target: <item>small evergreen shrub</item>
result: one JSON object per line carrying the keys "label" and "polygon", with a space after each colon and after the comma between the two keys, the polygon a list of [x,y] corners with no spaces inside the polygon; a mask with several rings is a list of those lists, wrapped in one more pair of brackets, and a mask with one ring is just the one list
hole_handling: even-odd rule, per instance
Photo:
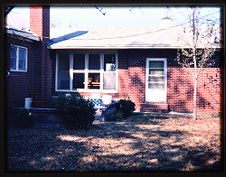
{"label": "small evergreen shrub", "polygon": [[93,103],[88,100],[85,100],[82,96],[75,94],[59,94],[57,98],[55,98],[55,103],[62,120],[62,122],[66,128],[73,129],[78,129],[89,128],[92,124],[95,119],[95,111]]}
{"label": "small evergreen shrub", "polygon": [[123,116],[126,117],[130,116],[133,112],[135,109],[135,105],[131,100],[121,99],[120,101],[119,99],[120,108],[122,111]]}
{"label": "small evergreen shrub", "polygon": [[128,117],[132,114],[135,109],[135,104],[130,100],[122,99],[110,105],[109,106],[106,110],[103,111],[103,115],[105,120],[108,121],[113,121],[120,120],[124,119]]}

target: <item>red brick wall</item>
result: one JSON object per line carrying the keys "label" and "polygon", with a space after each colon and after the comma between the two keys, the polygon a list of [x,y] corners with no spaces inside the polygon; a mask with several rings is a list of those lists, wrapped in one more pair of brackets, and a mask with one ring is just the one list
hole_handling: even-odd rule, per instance
{"label": "red brick wall", "polygon": [[158,49],[154,50],[146,49],[132,49],[130,50],[120,50],[118,51],[119,55],[119,63],[121,62],[121,58],[128,61],[128,67],[127,76],[128,81],[126,82],[128,86],[128,90],[123,90],[123,93],[126,93],[131,100],[135,102],[136,106],[136,110],[140,111],[142,106],[145,101],[145,86],[146,62],[146,58],[168,58],[172,60],[176,53],[176,50],[162,50]]}
{"label": "red brick wall", "polygon": [[[142,103],[145,103],[145,76],[146,58],[167,58],[167,102],[169,111],[184,112],[193,112],[193,84],[192,77],[186,73],[188,72],[191,73],[192,69],[181,68],[175,61],[176,55],[176,50],[169,50],[153,49],[151,50],[125,50],[119,51],[119,63],[121,58],[120,54],[125,54],[128,61],[128,90],[124,90],[123,92],[128,94],[132,101],[136,102],[136,109],[140,111]],[[211,68],[205,68],[203,74],[199,79],[198,98],[197,103],[198,101],[197,110],[200,112],[213,113],[217,113],[222,112],[223,93],[222,92],[223,86],[222,81],[223,69],[218,67]],[[220,65],[222,59],[218,56],[216,63],[216,65]],[[157,103],[157,106],[164,107],[167,105]],[[154,104],[152,108],[157,107]]]}
{"label": "red brick wall", "polygon": [[49,38],[50,30],[49,32],[50,26],[50,10],[48,6],[43,7],[35,6],[31,6],[30,9],[30,30],[34,33],[38,35],[41,39],[49,39]]}
{"label": "red brick wall", "polygon": [[33,89],[32,94],[33,104],[31,105],[35,106],[38,104],[36,103],[41,103],[42,101],[41,85],[42,77],[42,70],[41,66],[42,62],[41,58],[42,52],[42,44],[40,42],[36,42],[36,43],[32,51],[34,58],[34,62],[32,66],[33,68],[33,80],[32,85],[33,83],[32,89]]}
{"label": "red brick wall", "polygon": [[129,80],[128,85],[129,83],[129,89],[128,91],[130,99],[135,102],[136,106],[136,110],[140,110],[141,106],[141,102],[142,104],[145,100],[145,65],[146,65],[144,60],[134,58],[130,58],[129,61],[129,70],[128,68],[129,74]]}
{"label": "red brick wall", "polygon": [[[118,53],[118,93],[108,94],[113,96],[113,98],[130,98],[136,105],[136,110],[141,111],[144,107],[148,107],[148,104],[153,105],[150,110],[158,108],[165,109],[169,108],[169,111],[184,112],[193,112],[193,85],[192,78],[187,74],[187,70],[190,74],[191,69],[182,68],[178,66],[174,59],[176,55],[177,50],[163,50],[159,49],[147,50],[119,50]],[[218,67],[213,68],[206,68],[203,73],[202,77],[199,79],[198,100],[198,112],[214,113],[222,112],[222,85],[222,78],[223,70]],[[159,104],[150,103],[146,103],[145,98],[145,86],[146,58],[167,58],[167,103],[157,103]],[[93,93],[86,93],[82,92],[81,94],[85,96],[89,96]]]}
{"label": "red brick wall", "polygon": [[36,34],[41,38],[40,46],[40,51],[39,56],[40,56],[39,60],[41,60],[40,64],[41,72],[40,70],[41,78],[41,82],[37,83],[41,85],[41,92],[39,100],[42,102],[37,101],[37,106],[47,106],[50,102],[50,101],[52,94],[52,84],[53,80],[52,76],[53,68],[52,70],[53,65],[52,61],[50,58],[50,52],[47,48],[47,43],[49,39],[50,29],[50,10],[48,6],[44,7],[43,7],[34,6],[30,7],[30,28],[32,32]]}
{"label": "red brick wall", "polygon": [[[193,69],[183,68],[177,68],[169,67],[168,70],[168,86],[167,97],[169,106],[172,111],[183,112],[192,112],[193,108],[193,80],[191,76]],[[200,112],[217,113],[222,111],[223,94],[222,89],[223,89],[222,78],[223,70],[219,68],[205,68],[202,75],[198,80],[197,107],[197,111]]]}
{"label": "red brick wall", "polygon": [[126,55],[124,53],[120,53],[119,51],[118,57],[119,55],[118,64],[118,93],[114,95],[115,97],[122,98],[128,98],[128,92],[130,88],[129,87],[129,76],[128,65],[129,67],[128,62],[129,62]]}

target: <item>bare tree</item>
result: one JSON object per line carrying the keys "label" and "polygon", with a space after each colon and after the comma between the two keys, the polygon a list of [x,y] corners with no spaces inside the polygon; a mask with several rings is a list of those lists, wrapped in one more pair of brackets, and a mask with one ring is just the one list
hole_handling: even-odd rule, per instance
{"label": "bare tree", "polygon": [[105,16],[106,12],[103,12],[103,8],[101,8],[96,5],[95,4],[95,8],[99,11],[100,11],[101,14]]}
{"label": "bare tree", "polygon": [[[204,68],[209,67],[215,64],[215,60],[213,56],[216,51],[217,46],[219,46],[219,29],[217,21],[219,22],[219,19],[212,20],[200,17],[200,11],[196,6],[190,9],[192,13],[189,17],[189,26],[185,27],[183,32],[179,39],[185,41],[186,48],[180,49],[178,50],[177,61],[182,67],[193,68],[193,72],[190,72],[193,78],[194,87],[193,98],[193,118],[197,120],[197,97],[198,83],[199,79],[203,72]],[[186,34],[191,34],[190,37]]]}

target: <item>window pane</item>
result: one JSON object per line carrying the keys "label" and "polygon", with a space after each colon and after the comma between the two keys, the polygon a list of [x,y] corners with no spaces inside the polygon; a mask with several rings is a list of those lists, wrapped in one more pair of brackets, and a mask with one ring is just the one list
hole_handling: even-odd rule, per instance
{"label": "window pane", "polygon": [[104,75],[104,83],[103,88],[106,89],[115,90],[116,88],[116,73],[114,72],[105,72]]}
{"label": "window pane", "polygon": [[91,89],[100,89],[100,73],[89,73],[88,76],[88,88]]}
{"label": "window pane", "polygon": [[60,89],[66,89],[66,90],[70,89],[70,83],[69,66],[69,55],[67,54],[60,54],[59,56],[58,69],[58,73],[57,88]]}
{"label": "window pane", "polygon": [[164,75],[164,69],[149,69],[149,74],[152,75]]}
{"label": "window pane", "polygon": [[149,61],[149,68],[164,68],[164,61]]}
{"label": "window pane", "polygon": [[16,50],[17,50],[16,46],[11,45],[10,56],[11,57],[16,58]]}
{"label": "window pane", "polygon": [[74,73],[73,76],[73,89],[82,88],[84,88],[84,73]]}
{"label": "window pane", "polygon": [[59,66],[58,70],[61,71],[69,71],[69,54],[59,54]]}
{"label": "window pane", "polygon": [[105,54],[104,57],[104,71],[115,71],[116,69],[116,59],[114,54]]}
{"label": "window pane", "polygon": [[10,58],[10,69],[16,70],[16,58]]}
{"label": "window pane", "polygon": [[85,68],[85,54],[74,54],[74,59],[73,66],[74,64],[73,69],[78,70],[84,70]]}
{"label": "window pane", "polygon": [[19,48],[19,59],[18,70],[26,70],[26,49],[22,48]]}
{"label": "window pane", "polygon": [[60,89],[66,89],[66,90],[70,89],[69,83],[70,79],[69,72],[63,71],[59,71],[58,73],[57,88]]}
{"label": "window pane", "polygon": [[89,69],[94,70],[99,70],[100,68],[100,55],[98,54],[89,54]]}
{"label": "window pane", "polygon": [[149,76],[148,79],[149,82],[164,82],[164,76]]}
{"label": "window pane", "polygon": [[164,89],[164,83],[148,83],[148,88],[151,89],[160,89],[160,90]]}
{"label": "window pane", "polygon": [[16,47],[15,46],[11,46],[10,53],[10,69],[12,69],[16,70]]}

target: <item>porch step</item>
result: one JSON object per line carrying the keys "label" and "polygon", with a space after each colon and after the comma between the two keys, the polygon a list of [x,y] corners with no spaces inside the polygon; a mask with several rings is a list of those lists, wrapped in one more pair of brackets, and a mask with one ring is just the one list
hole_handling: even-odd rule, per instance
{"label": "porch step", "polygon": [[167,113],[168,111],[168,105],[169,104],[160,102],[158,103],[147,102],[145,103],[141,103],[141,107],[140,111],[143,112],[158,112]]}

